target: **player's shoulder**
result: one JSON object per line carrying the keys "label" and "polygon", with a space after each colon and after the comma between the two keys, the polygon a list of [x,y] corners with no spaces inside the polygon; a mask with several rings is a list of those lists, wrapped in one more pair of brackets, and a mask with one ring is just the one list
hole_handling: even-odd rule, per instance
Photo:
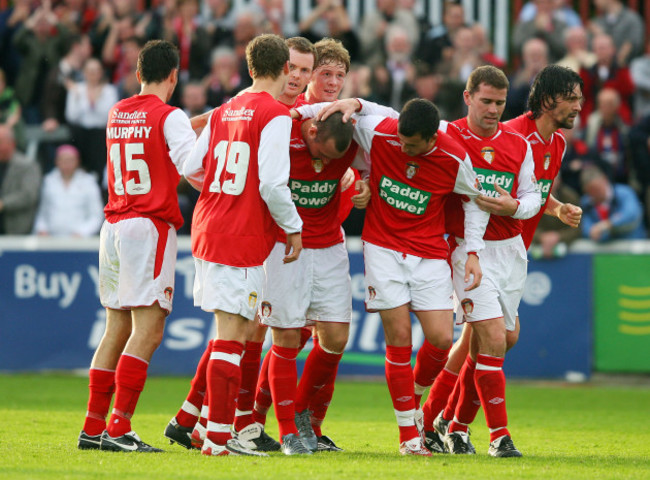
{"label": "player's shoulder", "polygon": [[451,158],[458,159],[458,158],[463,159],[466,155],[466,150],[454,136],[449,133],[439,130],[438,131],[435,145],[441,154]]}
{"label": "player's shoulder", "polygon": [[507,123],[500,123],[500,128],[503,136],[503,140],[511,143],[514,145],[520,145],[524,147],[524,148],[528,146],[528,142],[525,136],[519,131]]}
{"label": "player's shoulder", "polygon": [[530,112],[527,112],[503,123],[506,126],[526,136],[532,131],[530,130],[535,128],[535,123]]}

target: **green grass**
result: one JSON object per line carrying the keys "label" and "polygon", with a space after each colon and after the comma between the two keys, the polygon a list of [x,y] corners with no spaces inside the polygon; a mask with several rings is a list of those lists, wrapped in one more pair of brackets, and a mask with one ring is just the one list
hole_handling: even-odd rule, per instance
{"label": "green grass", "polygon": [[[482,413],[478,415],[471,438],[479,453],[474,456],[437,455],[432,458],[401,457],[398,452],[397,429],[386,387],[381,383],[340,382],[323,431],[346,450],[340,453],[324,453],[298,458],[274,454],[269,458],[255,459],[239,457],[206,458],[166,442],[161,432],[184,399],[189,379],[161,377],[149,379],[133,421],[134,427],[145,441],[166,450],[165,454],[128,454],[76,450],[76,441],[86,409],[87,379],[60,375],[0,375],[0,479],[239,479],[374,479],[503,479],[650,479],[650,387],[513,383],[508,386],[509,420],[515,443],[525,456],[520,459],[494,459],[487,456],[488,434]],[[277,435],[276,423],[269,418],[268,432]]]}

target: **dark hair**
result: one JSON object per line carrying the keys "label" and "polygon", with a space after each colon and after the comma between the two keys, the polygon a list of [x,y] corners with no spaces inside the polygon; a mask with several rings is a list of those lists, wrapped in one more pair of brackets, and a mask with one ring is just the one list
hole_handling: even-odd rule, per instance
{"label": "dark hair", "polygon": [[270,78],[274,80],[278,78],[282,73],[284,65],[289,61],[289,49],[286,44],[284,39],[274,34],[263,34],[256,37],[247,44],[246,51],[246,60],[253,79],[260,78]]}
{"label": "dark hair", "polygon": [[345,123],[342,121],[343,115],[341,112],[335,112],[327,117],[325,120],[315,121],[314,124],[317,128],[316,138],[319,143],[323,143],[333,137],[335,141],[335,146],[338,152],[342,152],[346,151],[352,141],[353,133],[353,125],[351,121]]}
{"label": "dark hair", "polygon": [[311,41],[306,38],[297,36],[286,39],[285,42],[289,49],[293,49],[301,53],[307,54],[311,54],[314,59],[314,69],[318,62],[318,54],[316,49],[314,45]]}
{"label": "dark hair", "polygon": [[509,81],[503,71],[496,67],[491,65],[484,65],[486,66],[481,66],[472,71],[466,83],[466,89],[470,95],[479,90],[481,84],[485,84],[496,89],[509,89]]}
{"label": "dark hair", "polygon": [[177,47],[168,41],[160,40],[153,40],[146,43],[138,55],[137,70],[140,74],[141,81],[145,84],[154,83],[160,83],[168,78],[172,71],[179,68],[179,55]]}
{"label": "dark hair", "polygon": [[402,135],[409,137],[419,134],[423,140],[427,140],[431,139],[438,129],[440,121],[440,115],[437,107],[431,101],[419,98],[415,98],[408,101],[401,110],[398,125],[398,132]]}
{"label": "dark hair", "polygon": [[346,73],[348,73],[350,68],[350,56],[348,50],[343,46],[342,41],[327,37],[315,43],[314,45],[316,49],[318,61],[316,67],[328,64],[340,64],[344,65]]}
{"label": "dark hair", "polygon": [[531,112],[534,119],[538,118],[543,114],[544,110],[552,110],[557,106],[557,102],[564,98],[571,97],[576,86],[579,86],[581,90],[585,87],[582,79],[576,72],[569,68],[556,65],[549,65],[542,69],[536,77],[531,88],[528,99],[528,108]]}

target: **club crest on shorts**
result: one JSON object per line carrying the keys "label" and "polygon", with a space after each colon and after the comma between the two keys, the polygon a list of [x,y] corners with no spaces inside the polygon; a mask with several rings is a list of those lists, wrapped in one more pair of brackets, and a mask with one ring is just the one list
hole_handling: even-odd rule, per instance
{"label": "club crest on shorts", "polygon": [[312,166],[315,172],[318,173],[322,172],[324,165],[322,160],[317,158],[313,158],[312,161]]}
{"label": "club crest on shorts", "polygon": [[248,304],[250,308],[255,308],[257,301],[257,294],[254,290],[253,292],[250,292],[248,299]]}
{"label": "club crest on shorts", "polygon": [[263,301],[261,305],[261,314],[264,318],[268,318],[271,316],[272,310],[272,306],[269,302],[265,301]]}
{"label": "club crest on shorts", "polygon": [[374,287],[372,286],[368,286],[368,290],[369,300],[374,300],[374,299],[376,296],[376,292]]}
{"label": "club crest on shorts", "polygon": [[470,315],[473,311],[474,305],[472,300],[468,298],[466,298],[461,301],[461,306],[465,315]]}
{"label": "club crest on shorts", "polygon": [[495,155],[495,151],[493,147],[483,147],[480,152],[482,157],[486,162],[490,164],[494,161]]}
{"label": "club crest on shorts", "polygon": [[546,152],[544,156],[544,165],[543,163],[544,170],[547,170],[549,168],[551,160],[551,154],[550,152]]}
{"label": "club crest on shorts", "polygon": [[164,289],[164,295],[166,299],[167,300],[171,302],[173,297],[173,288],[170,286],[169,286]]}
{"label": "club crest on shorts", "polygon": [[417,162],[413,161],[408,161],[406,164],[406,168],[405,172],[406,176],[408,179],[412,179],[418,172],[419,168],[419,164]]}

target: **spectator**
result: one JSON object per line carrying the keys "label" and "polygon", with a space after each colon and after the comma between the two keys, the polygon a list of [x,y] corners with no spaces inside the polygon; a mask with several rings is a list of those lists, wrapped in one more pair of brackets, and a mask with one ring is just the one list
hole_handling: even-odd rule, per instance
{"label": "spectator", "polygon": [[5,71],[7,84],[13,86],[20,66],[21,57],[18,51],[14,47],[13,40],[15,33],[19,31],[23,25],[24,21],[28,19],[31,13],[31,0],[14,0],[12,6],[3,11],[0,11],[0,68]]}
{"label": "spectator", "polygon": [[582,68],[589,69],[596,63],[596,56],[588,47],[588,38],[586,29],[580,25],[566,29],[564,39],[567,54],[561,59],[557,63],[562,66],[568,67],[577,72]]}
{"label": "spectator", "polygon": [[11,87],[7,86],[4,70],[0,69],[0,124],[8,127],[13,130],[17,145],[20,147],[24,144],[24,126],[21,113],[21,107],[19,102],[15,95],[14,91]]}
{"label": "spectator", "polygon": [[408,34],[410,41],[410,45],[416,45],[419,40],[419,30],[417,20],[413,12],[399,8],[398,0],[376,0],[376,9],[369,10],[363,18],[360,31],[360,38],[362,50],[362,56],[365,63],[372,67],[386,63],[386,48],[387,40],[386,35],[389,26],[394,25],[400,26]]}
{"label": "spectator", "polygon": [[17,151],[13,130],[5,125],[0,125],[0,234],[15,235],[23,235],[31,233],[35,214],[38,204],[38,200],[41,181],[41,171],[38,164],[21,153]]}
{"label": "spectator", "polygon": [[340,98],[360,98],[376,102],[379,101],[372,89],[372,71],[369,66],[356,64],[356,66],[351,66],[346,81],[340,94]]}
{"label": "spectator", "polygon": [[284,5],[284,0],[255,0],[255,6],[253,7],[258,9],[260,15],[265,19],[263,29],[267,33],[271,33],[288,38],[294,36],[298,33],[298,27],[285,10]]}
{"label": "spectator", "polygon": [[589,150],[594,153],[599,160],[600,167],[614,183],[630,183],[630,169],[628,136],[629,128],[620,116],[620,108],[621,98],[617,91],[610,88],[604,88],[598,93],[597,102],[598,109],[590,115],[585,130],[585,142]]}
{"label": "spectator", "polygon": [[650,40],[646,47],[646,51],[645,55],[635,58],[630,64],[630,74],[635,87],[634,102],[634,115],[636,119],[640,119],[650,114]]}
{"label": "spectator", "polygon": [[447,81],[462,83],[463,90],[470,73],[476,68],[486,64],[481,56],[476,34],[472,28],[466,27],[460,27],[454,34],[452,39],[453,53],[447,58],[440,63],[436,69],[438,73],[446,77]]}
{"label": "spectator", "polygon": [[243,88],[250,86],[252,83],[248,70],[245,53],[246,47],[251,40],[263,32],[262,25],[263,19],[259,13],[251,8],[247,8],[240,11],[236,16],[235,25],[230,45],[234,50],[237,60],[237,64]]}
{"label": "spectator", "polygon": [[41,235],[86,237],[97,235],[104,219],[103,210],[103,203],[100,189],[94,177],[80,168],[80,159],[78,150],[71,145],[62,145],[57,149],[55,159],[55,168],[44,177],[39,205],[36,216],[34,227],[34,233]]}
{"label": "spectator", "polygon": [[219,46],[225,42],[227,43],[232,37],[235,23],[234,12],[231,0],[206,0],[201,3],[201,16],[203,25],[211,39],[211,45]]}
{"label": "spectator", "polygon": [[127,39],[122,43],[121,54],[121,63],[118,69],[118,76],[115,84],[118,90],[118,97],[121,99],[127,98],[137,94],[140,90],[140,85],[136,76],[137,60],[140,52],[144,45],[144,41],[140,37],[134,36]]}
{"label": "spectator", "polygon": [[[553,17],[561,21],[566,24],[569,29],[577,26],[583,26],[582,20],[570,1],[566,0],[553,0]],[[537,11],[536,5],[534,1],[528,1],[521,9],[517,20],[519,23],[529,21],[534,19]]]}
{"label": "spectator", "polygon": [[209,75],[203,80],[207,91],[207,104],[212,107],[218,107],[229,100],[245,87],[242,77],[240,73],[239,61],[234,51],[228,47],[219,47],[212,52],[211,70]]}
{"label": "spectator", "polygon": [[317,6],[299,24],[300,35],[315,43],[322,38],[328,37],[340,40],[343,45],[348,51],[350,55],[350,59],[352,63],[362,61],[360,41],[356,33],[352,27],[348,14],[341,0],[317,0]]}
{"label": "spectator", "polygon": [[597,166],[591,166],[584,169],[581,174],[582,187],[585,194],[582,198],[581,203],[583,210],[581,226],[583,237],[588,238],[596,242],[603,242],[622,239],[639,239],[646,238],[646,232],[643,223],[643,211],[640,201],[632,188],[624,184],[612,184],[604,173]]}
{"label": "spectator", "polygon": [[415,57],[429,66],[434,69],[440,61],[451,56],[453,50],[452,43],[452,37],[459,28],[465,25],[464,10],[461,4],[448,1],[444,3],[443,22],[441,25],[435,25],[424,34],[417,47]]}
{"label": "spectator", "polygon": [[594,3],[599,13],[593,20],[590,25],[591,32],[595,36],[601,34],[608,34],[613,40],[617,54],[617,62],[621,65],[627,65],[629,61],[637,56],[642,54],[645,35],[643,21],[639,14],[627,7],[619,0],[595,0]]}
{"label": "spectator", "polygon": [[645,215],[646,225],[650,225],[650,114],[647,114],[630,128],[629,138],[630,146],[630,156],[633,162],[633,167],[639,186],[643,203],[645,207]]}
{"label": "spectator", "polygon": [[202,84],[198,82],[190,82],[185,85],[182,90],[181,102],[181,106],[183,110],[189,118],[200,115],[210,110],[207,104],[207,98],[206,91]]}
{"label": "spectator", "polygon": [[[129,0],[114,0],[110,1],[101,1],[99,7],[99,13],[89,32],[94,54],[101,57],[108,66],[112,66],[115,62],[115,48],[118,43],[117,38],[125,39],[134,36],[140,36],[144,37],[147,26],[151,19],[150,15],[143,18],[136,10],[136,2]],[[110,39],[112,43],[107,49],[106,44],[112,34],[116,37]]]}
{"label": "spectator", "polygon": [[492,65],[503,70],[507,65],[505,60],[494,53],[492,44],[486,33],[485,28],[480,23],[476,23],[470,27],[474,33],[475,39],[475,44],[481,59],[484,63]]}
{"label": "spectator", "polygon": [[510,79],[510,88],[507,97],[506,109],[504,115],[504,120],[513,118],[525,112],[528,98],[531,86],[536,76],[542,69],[548,65],[548,46],[543,40],[536,38],[532,38],[524,44],[522,51],[522,65],[514,74]]}
{"label": "spectator", "polygon": [[523,54],[523,47],[526,42],[531,39],[536,38],[543,40],[548,46],[549,52],[549,61],[554,62],[563,57],[565,53],[564,40],[564,32],[568,26],[565,23],[554,16],[554,0],[534,0],[534,4],[536,8],[535,17],[531,20],[517,23],[514,29],[512,44],[516,54],[519,55]]}
{"label": "spectator", "polygon": [[620,115],[627,124],[631,123],[632,116],[631,107],[632,96],[634,92],[634,85],[628,67],[620,66],[615,58],[616,52],[611,36],[604,34],[600,34],[593,38],[592,45],[597,61],[590,69],[582,68],[579,73],[584,82],[583,94],[585,102],[581,112],[581,119],[584,123],[595,108],[595,101],[600,90],[604,88],[611,88],[617,91],[621,96]]}
{"label": "spectator", "polygon": [[560,173],[563,184],[569,187],[579,195],[583,194],[580,179],[580,174],[583,168],[589,165],[595,164],[599,161],[594,156],[593,152],[590,152],[586,144],[579,134],[580,131],[579,120],[578,116],[575,121],[574,128],[570,129],[561,129],[564,135],[567,143],[567,148],[562,161]]}
{"label": "spectator", "polygon": [[103,68],[100,62],[94,58],[87,61],[84,67],[84,81],[72,84],[67,94],[65,116],[72,128],[73,140],[80,152],[82,164],[89,173],[95,174],[98,181],[102,179],[106,158],[106,141],[105,132],[109,110],[118,100],[117,91],[114,86],[105,82]]}

